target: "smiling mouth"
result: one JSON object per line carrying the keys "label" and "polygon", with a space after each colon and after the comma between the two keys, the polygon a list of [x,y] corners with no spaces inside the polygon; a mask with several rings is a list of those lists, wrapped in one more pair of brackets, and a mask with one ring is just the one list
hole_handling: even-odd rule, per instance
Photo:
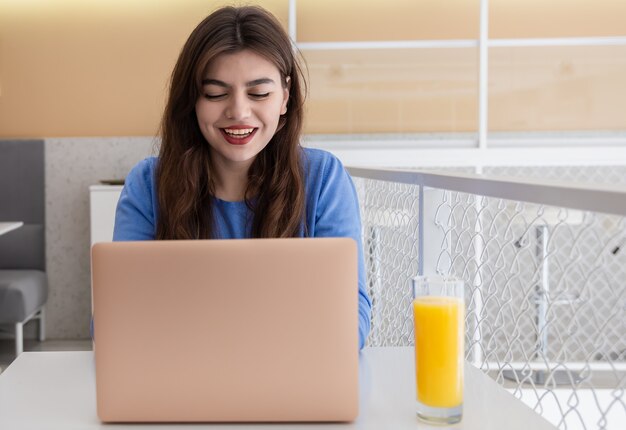
{"label": "smiling mouth", "polygon": [[221,128],[220,130],[222,134],[227,142],[233,145],[244,145],[251,141],[256,132],[259,128]]}
{"label": "smiling mouth", "polygon": [[224,128],[226,129],[222,129],[224,133],[230,137],[237,139],[243,139],[250,136],[256,129],[257,128],[237,129],[230,129]]}

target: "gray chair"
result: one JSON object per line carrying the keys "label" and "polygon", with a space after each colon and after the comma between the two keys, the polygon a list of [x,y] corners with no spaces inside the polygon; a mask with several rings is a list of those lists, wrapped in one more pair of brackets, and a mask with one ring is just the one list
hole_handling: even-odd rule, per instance
{"label": "gray chair", "polygon": [[22,221],[24,226],[0,236],[0,326],[9,326],[14,330],[16,356],[23,352],[23,325],[32,319],[39,319],[39,340],[45,340],[45,306],[48,295],[47,276],[45,270],[45,201],[44,168],[44,142],[39,140],[0,141],[0,221]]}

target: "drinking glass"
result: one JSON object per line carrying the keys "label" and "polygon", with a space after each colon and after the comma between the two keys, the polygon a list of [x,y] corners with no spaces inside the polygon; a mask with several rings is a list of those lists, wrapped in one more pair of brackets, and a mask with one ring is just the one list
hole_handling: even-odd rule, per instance
{"label": "drinking glass", "polygon": [[412,279],[415,346],[416,397],[416,409],[418,417],[426,422],[440,424],[452,424],[460,421],[462,417],[463,393],[464,339],[465,304],[463,296],[464,284],[462,280],[448,276],[419,276]]}

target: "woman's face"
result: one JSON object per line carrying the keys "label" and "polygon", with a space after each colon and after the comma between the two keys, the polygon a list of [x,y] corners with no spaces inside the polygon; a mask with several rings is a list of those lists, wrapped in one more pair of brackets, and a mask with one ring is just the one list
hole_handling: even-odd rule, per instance
{"label": "woman's face", "polygon": [[231,54],[223,54],[210,63],[203,79],[203,91],[195,105],[196,114],[201,132],[209,144],[214,161],[225,167],[247,168],[268,143],[276,132],[280,115],[285,113],[290,90],[282,85],[280,72],[275,65],[261,56],[249,50],[245,50]]}

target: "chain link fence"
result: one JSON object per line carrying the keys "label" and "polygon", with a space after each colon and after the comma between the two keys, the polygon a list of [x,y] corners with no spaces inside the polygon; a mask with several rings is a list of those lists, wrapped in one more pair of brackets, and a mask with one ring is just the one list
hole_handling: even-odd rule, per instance
{"label": "chain link fence", "polygon": [[[451,274],[463,279],[466,284],[466,351],[468,359],[561,429],[626,429],[626,222],[624,216],[591,211],[584,205],[579,209],[549,206],[550,194],[560,190],[548,186],[531,189],[541,195],[541,204],[507,196],[507,184],[504,180],[495,195],[469,193],[454,186],[429,187],[420,182],[423,175],[407,172],[397,181],[374,179],[377,175],[363,175],[364,169],[357,169],[353,175],[362,207],[365,255],[372,306],[372,331],[368,341],[369,346],[404,346],[413,344],[410,279],[419,274]],[[474,180],[468,175],[455,179],[470,183]],[[495,173],[513,175],[502,168],[494,168]],[[613,178],[626,170],[610,169]],[[530,168],[519,168],[521,174],[527,176]]]}

